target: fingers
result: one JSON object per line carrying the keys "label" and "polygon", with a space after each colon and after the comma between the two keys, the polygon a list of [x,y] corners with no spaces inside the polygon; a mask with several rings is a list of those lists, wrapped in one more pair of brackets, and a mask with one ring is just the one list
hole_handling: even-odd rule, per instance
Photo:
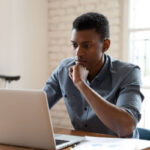
{"label": "fingers", "polygon": [[72,80],[74,82],[81,80],[86,81],[87,79],[87,78],[89,71],[83,66],[78,64],[78,65],[71,66],[69,69],[69,76]]}
{"label": "fingers", "polygon": [[80,65],[79,68],[79,70],[84,72],[87,73],[89,72],[86,67]]}
{"label": "fingers", "polygon": [[72,65],[69,69],[69,76],[72,80],[73,76],[72,78],[73,74],[73,67]]}
{"label": "fingers", "polygon": [[73,80],[74,77],[72,76],[76,76],[73,74],[75,74],[75,70],[80,70],[78,69],[79,65],[74,65],[70,67],[69,70],[69,77]]}
{"label": "fingers", "polygon": [[78,70],[81,71],[83,70],[87,72],[89,71],[86,69],[87,68],[81,65],[77,64],[72,66],[69,68],[69,73],[72,77],[72,75],[74,71],[74,70]]}

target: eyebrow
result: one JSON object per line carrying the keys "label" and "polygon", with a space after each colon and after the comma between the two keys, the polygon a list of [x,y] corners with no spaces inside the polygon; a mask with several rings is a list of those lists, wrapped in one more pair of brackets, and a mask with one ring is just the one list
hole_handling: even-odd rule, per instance
{"label": "eyebrow", "polygon": [[[80,43],[82,44],[91,43],[93,41],[84,41],[82,42]],[[78,42],[72,41],[70,42],[74,43],[76,43]]]}

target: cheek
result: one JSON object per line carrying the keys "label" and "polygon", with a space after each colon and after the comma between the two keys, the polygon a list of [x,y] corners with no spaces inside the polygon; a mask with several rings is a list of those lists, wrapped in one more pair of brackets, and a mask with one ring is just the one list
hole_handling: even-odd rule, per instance
{"label": "cheek", "polygon": [[102,50],[97,47],[98,48],[96,48],[89,54],[89,58],[90,62],[94,62],[93,63],[101,60],[103,55],[103,54]]}
{"label": "cheek", "polygon": [[102,58],[104,53],[103,52],[103,47],[104,46],[100,45],[97,47],[96,56],[98,60],[101,60]]}

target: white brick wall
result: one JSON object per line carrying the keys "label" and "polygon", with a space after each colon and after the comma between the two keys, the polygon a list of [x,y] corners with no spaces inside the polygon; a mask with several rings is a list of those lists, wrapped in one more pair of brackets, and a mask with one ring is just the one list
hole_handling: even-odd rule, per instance
{"label": "white brick wall", "polygon": [[[48,0],[48,24],[49,30],[48,28],[49,36],[48,35],[49,45],[48,51],[49,59],[49,76],[63,58],[69,57],[72,56],[72,53],[70,45],[70,38],[73,20],[79,15],[86,12],[91,11],[93,11],[101,13],[105,15],[108,19],[110,23],[111,45],[111,46],[107,53],[116,58],[120,58],[121,56],[120,44],[121,34],[121,5],[120,0]],[[51,113],[54,126],[61,127],[72,128],[65,105],[62,98],[53,108],[52,107]]]}

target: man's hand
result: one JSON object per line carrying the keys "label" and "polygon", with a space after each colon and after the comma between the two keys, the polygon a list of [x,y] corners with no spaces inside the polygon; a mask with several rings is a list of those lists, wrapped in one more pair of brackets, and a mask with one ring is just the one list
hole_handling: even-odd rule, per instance
{"label": "man's hand", "polygon": [[75,85],[78,86],[78,84],[80,84],[82,82],[86,82],[89,71],[84,67],[81,65],[77,64],[75,65],[70,67],[69,70],[69,75]]}

